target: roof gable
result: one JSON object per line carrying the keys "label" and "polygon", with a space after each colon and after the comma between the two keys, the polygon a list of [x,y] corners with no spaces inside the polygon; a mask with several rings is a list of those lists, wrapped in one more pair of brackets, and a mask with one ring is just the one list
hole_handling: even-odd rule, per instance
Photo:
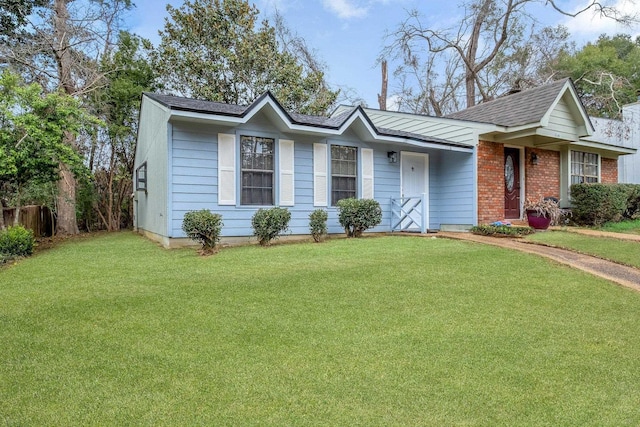
{"label": "roof gable", "polygon": [[593,128],[585,109],[578,97],[577,92],[571,80],[568,78],[486,102],[446,116],[455,119],[475,122],[488,123],[511,128],[533,126],[548,126],[550,119],[557,110],[558,103],[564,102],[572,118],[575,122],[576,128],[581,130],[581,136],[592,134]]}

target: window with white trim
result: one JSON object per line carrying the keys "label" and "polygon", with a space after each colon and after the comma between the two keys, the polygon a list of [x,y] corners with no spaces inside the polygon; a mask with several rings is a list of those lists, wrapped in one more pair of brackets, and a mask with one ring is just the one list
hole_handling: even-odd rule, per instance
{"label": "window with white trim", "polygon": [[571,151],[571,184],[590,183],[595,183],[599,182],[599,158],[598,154],[576,151]]}
{"label": "window with white trim", "polygon": [[145,162],[139,166],[136,170],[136,190],[139,191],[147,191],[147,162]]}
{"label": "window with white trim", "polygon": [[339,200],[347,198],[356,198],[357,194],[357,148],[348,146],[332,145],[331,148],[331,203],[334,207]]}
{"label": "window with white trim", "polygon": [[274,158],[275,140],[271,138],[241,135],[240,140],[241,162],[241,205],[274,205]]}

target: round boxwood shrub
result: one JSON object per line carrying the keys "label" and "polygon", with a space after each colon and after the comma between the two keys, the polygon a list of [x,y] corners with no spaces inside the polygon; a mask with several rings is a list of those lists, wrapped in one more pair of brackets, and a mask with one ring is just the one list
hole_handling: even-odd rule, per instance
{"label": "round boxwood shrub", "polygon": [[382,221],[382,211],[378,202],[372,199],[364,199],[346,198],[338,201],[337,205],[339,222],[345,230],[347,237],[360,237],[365,230],[377,226]]}
{"label": "round boxwood shrub", "polygon": [[196,211],[190,211],[185,213],[182,225],[183,230],[189,238],[201,244],[203,253],[211,253],[215,252],[218,241],[219,243],[221,231],[223,224],[221,215],[213,213],[206,209]]}
{"label": "round boxwood shrub", "polygon": [[282,233],[287,231],[289,222],[291,218],[291,213],[285,208],[274,207],[269,209],[260,209],[252,216],[252,226],[254,231],[254,235],[258,238],[260,245],[265,246],[270,245],[271,240],[275,239]]}
{"label": "round boxwood shrub", "polygon": [[35,246],[35,239],[32,231],[27,229],[22,226],[17,226],[13,227],[9,227],[4,230],[0,230],[0,254],[4,254],[1,258],[5,261],[16,257],[24,257],[32,254]]}
{"label": "round boxwood shrub", "polygon": [[327,233],[327,226],[328,214],[325,210],[321,209],[317,209],[312,212],[309,216],[309,224],[310,232],[315,242],[320,242]]}

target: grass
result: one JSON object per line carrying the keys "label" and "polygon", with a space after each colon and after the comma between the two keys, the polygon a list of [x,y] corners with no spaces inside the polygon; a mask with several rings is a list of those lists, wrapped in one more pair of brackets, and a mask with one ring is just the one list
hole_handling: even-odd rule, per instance
{"label": "grass", "polygon": [[191,249],[166,251],[135,235],[124,233],[71,241],[0,271],[0,423],[7,425],[281,425],[490,425],[619,426],[640,424],[640,334],[640,294],[537,257],[481,245],[442,239],[394,237],[332,240],[322,244],[299,244],[225,249],[213,257],[201,258]]}
{"label": "grass", "polygon": [[635,220],[628,220],[620,222],[616,222],[608,223],[604,224],[600,229],[604,231],[636,234],[640,234],[640,218]]}
{"label": "grass", "polygon": [[620,263],[635,267],[640,268],[640,243],[633,241],[624,241],[619,239],[584,235],[576,233],[563,231],[553,231],[538,233],[525,237],[525,239],[532,242],[541,243],[558,247],[572,250],[614,261]]}

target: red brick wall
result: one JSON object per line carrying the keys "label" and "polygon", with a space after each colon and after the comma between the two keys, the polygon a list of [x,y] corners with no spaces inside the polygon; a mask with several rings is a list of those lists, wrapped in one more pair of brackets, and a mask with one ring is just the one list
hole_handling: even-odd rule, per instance
{"label": "red brick wall", "polygon": [[504,218],[504,144],[480,141],[478,148],[478,224],[485,224]]}
{"label": "red brick wall", "polygon": [[[536,200],[542,197],[546,197],[551,196],[560,199],[560,153],[556,151],[543,150],[534,148],[527,147],[525,150],[525,199]],[[537,154],[538,162],[535,166],[530,162],[532,152]]]}
{"label": "red brick wall", "polygon": [[[504,218],[504,144],[480,141],[478,148],[478,224],[485,224]],[[525,151],[524,171],[525,175],[525,198],[533,200],[549,196],[560,198],[560,153],[556,151],[545,150],[527,147]],[[618,160],[602,158],[601,163],[601,177],[603,183],[618,183]],[[531,164],[531,152],[536,152],[538,160],[536,165]]]}
{"label": "red brick wall", "polygon": [[618,183],[618,163],[617,159],[601,158],[601,179],[602,183]]}

